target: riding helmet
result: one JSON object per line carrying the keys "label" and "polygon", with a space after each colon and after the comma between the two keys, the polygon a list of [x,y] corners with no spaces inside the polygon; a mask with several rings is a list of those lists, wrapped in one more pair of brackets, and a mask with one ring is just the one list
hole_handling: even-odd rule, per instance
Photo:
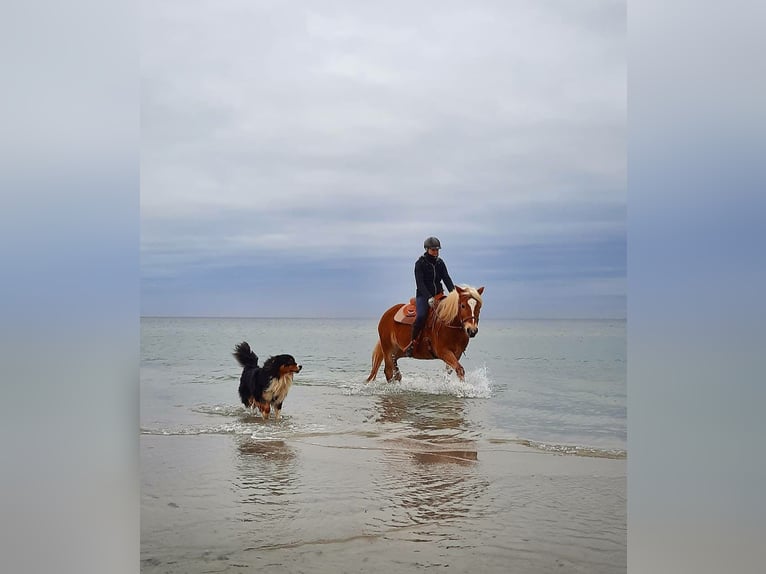
{"label": "riding helmet", "polygon": [[424,242],[424,248],[427,249],[432,248],[441,249],[441,247],[440,242],[438,238],[431,236],[433,237],[428,237]]}

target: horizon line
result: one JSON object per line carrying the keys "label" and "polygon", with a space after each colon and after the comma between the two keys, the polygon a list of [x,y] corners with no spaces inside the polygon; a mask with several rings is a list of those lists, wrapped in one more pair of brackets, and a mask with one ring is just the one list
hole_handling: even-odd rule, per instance
{"label": "horizon line", "polygon": [[[375,316],[263,316],[241,315],[139,315],[140,319],[148,318],[175,319],[275,319],[325,320],[327,319],[344,320],[357,320],[378,319],[381,317]],[[518,316],[510,316],[506,317],[485,317],[484,320],[600,320],[604,321],[627,320],[627,317],[600,317],[596,316],[578,317],[568,317],[564,316],[558,317]]]}

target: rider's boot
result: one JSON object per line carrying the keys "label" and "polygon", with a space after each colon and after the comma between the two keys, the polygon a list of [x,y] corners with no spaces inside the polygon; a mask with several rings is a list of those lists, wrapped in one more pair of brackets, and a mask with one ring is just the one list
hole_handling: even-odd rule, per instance
{"label": "rider's boot", "polygon": [[413,325],[412,335],[411,337],[411,341],[407,347],[405,348],[404,353],[406,357],[412,358],[415,346],[417,344],[417,340],[423,327],[418,327],[417,325]]}

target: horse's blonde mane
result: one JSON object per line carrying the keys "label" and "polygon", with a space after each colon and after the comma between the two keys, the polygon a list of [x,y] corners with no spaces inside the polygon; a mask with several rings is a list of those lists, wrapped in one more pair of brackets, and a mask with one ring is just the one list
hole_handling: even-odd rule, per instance
{"label": "horse's blonde mane", "polygon": [[[457,317],[458,311],[459,294],[456,288],[444,298],[441,301],[436,308],[436,314],[439,319],[445,323],[449,323]],[[469,296],[475,299],[481,304],[482,302],[482,297],[474,287],[467,285],[461,285],[459,286],[469,292]]]}

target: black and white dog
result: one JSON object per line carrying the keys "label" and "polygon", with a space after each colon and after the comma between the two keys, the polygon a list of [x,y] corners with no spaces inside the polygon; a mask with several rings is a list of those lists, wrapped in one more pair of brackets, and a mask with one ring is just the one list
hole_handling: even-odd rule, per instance
{"label": "black and white dog", "polygon": [[251,409],[258,407],[264,419],[268,419],[273,405],[275,415],[275,419],[279,419],[283,403],[292,384],[294,374],[301,371],[302,366],[297,363],[292,355],[286,354],[275,355],[269,358],[262,367],[258,367],[258,358],[246,341],[235,345],[234,356],[243,368],[239,388],[239,393],[242,403]]}

